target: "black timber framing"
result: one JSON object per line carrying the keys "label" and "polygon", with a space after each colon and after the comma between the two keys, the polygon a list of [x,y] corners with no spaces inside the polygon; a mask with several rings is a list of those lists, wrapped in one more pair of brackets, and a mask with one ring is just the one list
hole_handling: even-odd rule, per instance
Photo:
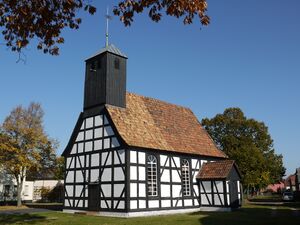
{"label": "black timber framing", "polygon": [[[130,189],[128,192],[128,197],[127,202],[128,208],[128,212],[139,212],[148,211],[167,210],[184,209],[199,208],[201,204],[200,197],[200,192],[198,182],[193,182],[193,176],[198,173],[199,169],[193,168],[192,167],[192,159],[197,160],[197,165],[202,160],[206,161],[219,160],[219,158],[215,157],[203,156],[173,152],[164,151],[158,150],[135,147],[130,147],[125,151],[129,152],[125,155],[129,158],[126,161],[126,166],[128,173],[128,175],[126,183],[129,190],[130,188],[130,183],[137,183],[137,197],[130,197]],[[178,185],[182,186],[182,181],[173,182],[172,177],[172,170],[176,170],[178,173],[181,180],[181,162],[183,158],[189,161],[190,186],[191,192],[191,196],[182,196],[173,198],[173,190],[172,185]],[[158,187],[158,196],[148,196],[147,183],[147,155],[154,155],[157,160],[157,169],[158,173],[157,179]],[[137,201],[137,207],[139,207],[138,200],[146,200],[146,208],[130,209],[130,200],[134,200]],[[170,197],[161,197],[161,186],[162,184],[170,185]],[[135,166],[137,169],[137,180],[130,180],[130,166]],[[161,181],[162,172],[164,172],[160,170],[165,170],[169,170],[170,182],[165,182]],[[138,179],[139,167],[145,167],[145,181],[141,181]],[[146,194],[145,197],[140,197],[138,188],[139,184],[145,184],[146,189],[145,190]],[[148,204],[150,200],[159,200],[159,208],[149,208]],[[130,151],[136,151],[137,162],[135,163],[130,162]],[[138,152],[142,152],[145,153],[145,164],[140,164],[139,156]],[[173,157],[179,157],[179,167],[172,166]],[[162,207],[162,200],[169,200],[172,207]],[[160,158],[161,154],[167,157],[166,161],[162,163],[169,164],[161,166]],[[184,206],[184,200],[192,200],[192,206]],[[194,189],[195,185],[197,187],[199,195],[197,196]],[[179,200],[182,202],[181,206],[177,206]],[[196,200],[199,204],[194,204]],[[202,166],[199,164],[199,168]]]}
{"label": "black timber framing", "polygon": [[[194,208],[199,208],[201,204],[200,193],[200,189],[196,182],[192,181],[195,173],[198,173],[198,169],[192,167],[192,159],[197,160],[198,165],[202,160],[209,161],[215,161],[223,158],[207,156],[166,151],[136,147],[129,147],[120,136],[110,116],[105,107],[99,107],[86,110],[80,116],[81,123],[77,122],[68,146],[64,153],[65,156],[69,155],[72,149],[72,145],[75,141],[76,137],[80,130],[80,125],[85,118],[99,115],[100,113],[105,115],[114,133],[114,136],[108,136],[104,138],[116,137],[120,145],[119,147],[113,148],[103,149],[104,142],[102,142],[102,149],[89,152],[84,151],[76,154],[76,157],[84,156],[84,164],[86,165],[87,159],[89,163],[88,169],[85,165],[84,176],[84,180],[86,181],[87,170],[89,179],[91,178],[91,169],[99,169],[99,176],[101,172],[102,153],[120,150],[125,150],[125,165],[114,165],[114,159],[112,158],[112,164],[105,167],[106,168],[111,168],[122,167],[124,170],[125,181],[114,181],[112,185],[117,184],[124,183],[124,197],[113,197],[105,198],[105,200],[111,201],[111,208],[105,209],[100,209],[100,211],[127,212],[151,211],[177,209]],[[157,159],[157,169],[158,197],[152,197],[148,196],[147,185],[147,181],[138,181],[140,180],[132,181],[130,179],[130,166],[137,166],[137,179],[139,176],[139,166],[145,166],[145,179],[147,179],[147,155],[150,154],[155,155]],[[177,170],[181,179],[181,163],[182,159],[187,159],[189,162],[190,187],[191,191],[190,196],[182,196],[173,198],[173,190],[172,185],[182,185],[182,181],[173,182],[172,175],[172,170]],[[130,197],[130,183],[137,183],[137,195],[139,192],[139,183],[145,183],[145,197]],[[89,199],[85,192],[79,197],[74,197],[70,198],[66,196],[67,201],[72,200],[75,204],[75,200],[83,200],[83,207],[65,207],[65,209],[87,210],[86,200]],[[130,163],[130,151],[132,150],[145,153],[145,165],[140,164],[139,155],[137,152],[137,163]],[[169,185],[170,189],[170,197],[161,197],[161,185],[163,184]],[[170,178],[170,182],[161,182],[161,170],[169,169]],[[91,165],[91,154],[95,153],[99,153],[99,166],[93,167]],[[148,205],[149,200],[154,200],[159,200],[159,208],[149,208]],[[179,157],[180,165],[177,167],[172,166],[172,157]],[[138,209],[130,209],[130,200],[136,200]],[[160,155],[165,155],[167,158],[166,165],[161,165],[160,159]],[[162,207],[162,200],[169,200],[171,207]],[[140,209],[139,200],[146,200],[146,208]],[[124,209],[115,209],[122,199],[125,205]],[[192,200],[192,206],[184,206],[184,200]],[[81,170],[80,168],[75,168],[70,170],[67,169],[65,172]],[[84,189],[88,187],[89,182],[84,182],[83,181]],[[110,183],[108,182],[104,182],[100,180],[98,185]],[[197,196],[195,190],[197,186],[199,195]],[[93,129],[97,128],[93,121]],[[75,194],[75,183],[73,189],[73,194]],[[179,201],[181,201],[181,206],[177,206]],[[84,130],[88,130],[92,128],[88,128],[84,127]],[[94,135],[92,140],[97,140]],[[79,141],[75,143],[80,143],[85,141]],[[74,174],[74,181],[76,181],[76,177]],[[71,184],[66,181],[66,185]],[[111,193],[113,190],[113,185],[111,188]],[[105,125],[102,126],[104,130]],[[112,177],[114,174],[112,170]]]}
{"label": "black timber framing", "polygon": [[[208,204],[203,204],[205,203],[201,202],[201,206],[216,207],[228,207],[226,199],[227,194],[226,185],[226,180],[224,179],[211,179],[209,180],[203,180],[199,181],[200,190],[199,195],[205,195],[208,202]],[[206,190],[204,185],[203,182],[209,182],[210,184],[210,190],[209,192]],[[223,191],[218,190],[216,182],[222,182],[222,187]],[[219,200],[220,204],[215,204],[215,196],[217,196]],[[209,199],[209,194],[212,197],[210,198]],[[223,195],[223,199],[222,201],[222,197]]]}
{"label": "black timber framing", "polygon": [[[74,181],[70,183],[71,182],[66,182],[66,175],[65,178],[65,185],[73,185],[73,196],[69,197],[65,192],[65,198],[68,201],[72,200],[73,202],[72,206],[64,206],[64,210],[65,209],[88,210],[85,204],[88,198],[85,194],[85,190],[91,182],[90,183],[92,169],[99,169],[99,177],[105,168],[110,168],[112,180],[114,179],[114,168],[122,168],[124,175],[124,180],[120,181],[112,181],[114,182],[107,181],[105,182],[100,179],[98,184],[100,193],[101,191],[101,184],[111,184],[111,196],[109,197],[102,198],[105,202],[110,201],[111,207],[106,209],[101,208],[101,204],[99,207],[101,211],[126,212],[126,207],[123,209],[114,209],[119,206],[120,201],[124,201],[124,205],[126,202],[126,196],[125,192],[126,184],[126,168],[124,168],[126,165],[126,152],[124,147],[124,143],[118,134],[106,110],[98,111],[99,110],[92,112],[91,110],[88,112],[84,112],[85,116],[81,113],[80,117],[81,121],[77,123],[70,140],[69,148],[66,148],[64,153],[65,159],[65,163],[67,163],[67,158],[70,157],[74,162],[74,168],[66,168],[65,174],[67,175],[69,171],[74,171]],[[110,136],[95,138],[93,131],[93,137],[88,141],[92,141],[92,151],[86,152],[85,149],[85,145],[83,145],[83,151],[79,153],[77,147],[78,143],[85,143],[85,131],[90,130],[97,128],[102,128],[102,135],[104,135],[104,127],[110,126],[114,133],[114,136]],[[84,119],[100,115],[100,114],[105,115],[108,121],[108,125],[95,126],[95,122],[93,117],[93,123],[91,128],[84,127],[82,131],[84,136],[82,141],[75,141],[81,127],[81,123],[85,120]],[[103,140],[107,137],[110,141],[110,145],[108,149],[104,149],[104,141],[102,141],[102,148],[99,150],[94,150],[94,141],[100,139],[98,140]],[[124,188],[119,197],[114,196],[113,189],[114,184],[123,184]],[[111,161],[111,165],[104,165],[104,168],[101,164],[102,160],[102,154],[106,152],[108,157],[112,153]],[[91,166],[92,160],[91,158],[92,154],[99,154],[99,166]],[[83,172],[84,181],[79,183],[76,182],[76,172],[80,172],[79,171]],[[82,190],[79,197],[75,197],[76,186],[80,185],[84,186]],[[112,148],[112,141],[111,141],[113,137],[116,137],[119,143],[119,147]],[[122,165],[120,158],[118,154],[120,150],[125,151],[124,163]],[[84,157],[84,165],[83,169],[82,166],[78,167],[77,162],[78,161],[80,165],[82,161],[78,160],[80,156]],[[70,154],[72,148],[72,144],[76,144],[76,154]],[[83,207],[78,207],[79,201],[75,204],[76,200],[82,200]],[[118,157],[119,165],[114,165],[115,162],[114,157]],[[86,174],[87,170],[89,174],[88,176],[89,180],[86,179]],[[88,158],[89,165],[86,164]],[[72,164],[71,160],[69,166],[71,166]],[[104,122],[104,116],[103,119],[103,124]]]}

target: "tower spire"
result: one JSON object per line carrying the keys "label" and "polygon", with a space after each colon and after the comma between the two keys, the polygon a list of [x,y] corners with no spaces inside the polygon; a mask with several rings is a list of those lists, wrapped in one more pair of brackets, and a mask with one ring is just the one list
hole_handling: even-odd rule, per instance
{"label": "tower spire", "polygon": [[105,16],[106,20],[106,46],[105,44],[106,48],[109,44],[109,20],[112,19],[110,15],[109,14],[109,9],[107,6],[107,12]]}

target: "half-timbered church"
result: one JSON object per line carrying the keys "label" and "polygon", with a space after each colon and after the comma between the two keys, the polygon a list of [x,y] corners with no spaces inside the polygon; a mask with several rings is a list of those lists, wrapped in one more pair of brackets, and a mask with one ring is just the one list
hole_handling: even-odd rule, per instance
{"label": "half-timbered church", "polygon": [[241,206],[241,199],[240,174],[234,162],[228,159],[226,155],[216,147],[213,141],[190,109],[155,99],[126,92],[126,66],[127,56],[113,45],[108,45],[86,60],[86,65],[83,110],[80,114],[68,144],[63,153],[65,160],[65,187],[64,212],[83,212],[94,211],[100,215],[121,216],[134,216],[186,212],[211,209],[211,210],[228,209]]}

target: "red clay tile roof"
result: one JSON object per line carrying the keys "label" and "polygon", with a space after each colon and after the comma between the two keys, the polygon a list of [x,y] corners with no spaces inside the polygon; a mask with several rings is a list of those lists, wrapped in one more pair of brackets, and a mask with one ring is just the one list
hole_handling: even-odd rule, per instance
{"label": "red clay tile roof", "polygon": [[197,176],[198,179],[222,179],[227,178],[231,170],[234,165],[234,160],[219,160],[221,161],[210,162],[204,163],[201,168]]}
{"label": "red clay tile roof", "polygon": [[218,150],[214,143],[190,109],[151,98],[145,97],[130,93],[126,93],[126,109],[107,105],[105,105],[122,139],[130,146],[185,153],[196,154],[207,156],[220,157],[224,158],[227,157],[222,151]]}

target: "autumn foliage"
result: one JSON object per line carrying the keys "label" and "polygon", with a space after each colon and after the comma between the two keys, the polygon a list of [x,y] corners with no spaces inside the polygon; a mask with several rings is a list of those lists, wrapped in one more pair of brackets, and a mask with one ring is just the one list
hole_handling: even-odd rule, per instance
{"label": "autumn foliage", "polygon": [[[3,36],[5,45],[12,50],[20,53],[29,43],[33,39],[37,40],[37,49],[41,50],[52,55],[59,55],[59,49],[58,45],[64,43],[64,39],[61,33],[64,28],[78,29],[82,20],[77,15],[79,10],[83,10],[91,14],[96,13],[96,8],[90,4],[91,0],[43,0],[39,1],[33,0],[2,0],[0,3],[0,30]],[[120,0],[117,6],[115,6],[113,11],[127,27],[132,24],[135,13],[141,13],[147,10],[149,16],[153,21],[158,22],[164,13],[177,18],[183,18],[184,25],[192,23],[195,16],[199,18],[202,25],[209,25],[209,18],[206,14],[207,8],[206,0]]]}
{"label": "autumn foliage", "polygon": [[43,117],[44,113],[40,105],[36,103],[32,103],[26,108],[19,106],[12,110],[9,116],[8,115],[1,126],[0,124],[0,169],[4,169],[9,174],[13,175],[17,183],[17,192],[18,206],[21,206],[21,196],[23,184],[28,172],[32,170],[40,170],[44,163],[40,162],[47,160],[45,156],[55,152],[56,142],[53,140],[45,133],[43,125]]}

